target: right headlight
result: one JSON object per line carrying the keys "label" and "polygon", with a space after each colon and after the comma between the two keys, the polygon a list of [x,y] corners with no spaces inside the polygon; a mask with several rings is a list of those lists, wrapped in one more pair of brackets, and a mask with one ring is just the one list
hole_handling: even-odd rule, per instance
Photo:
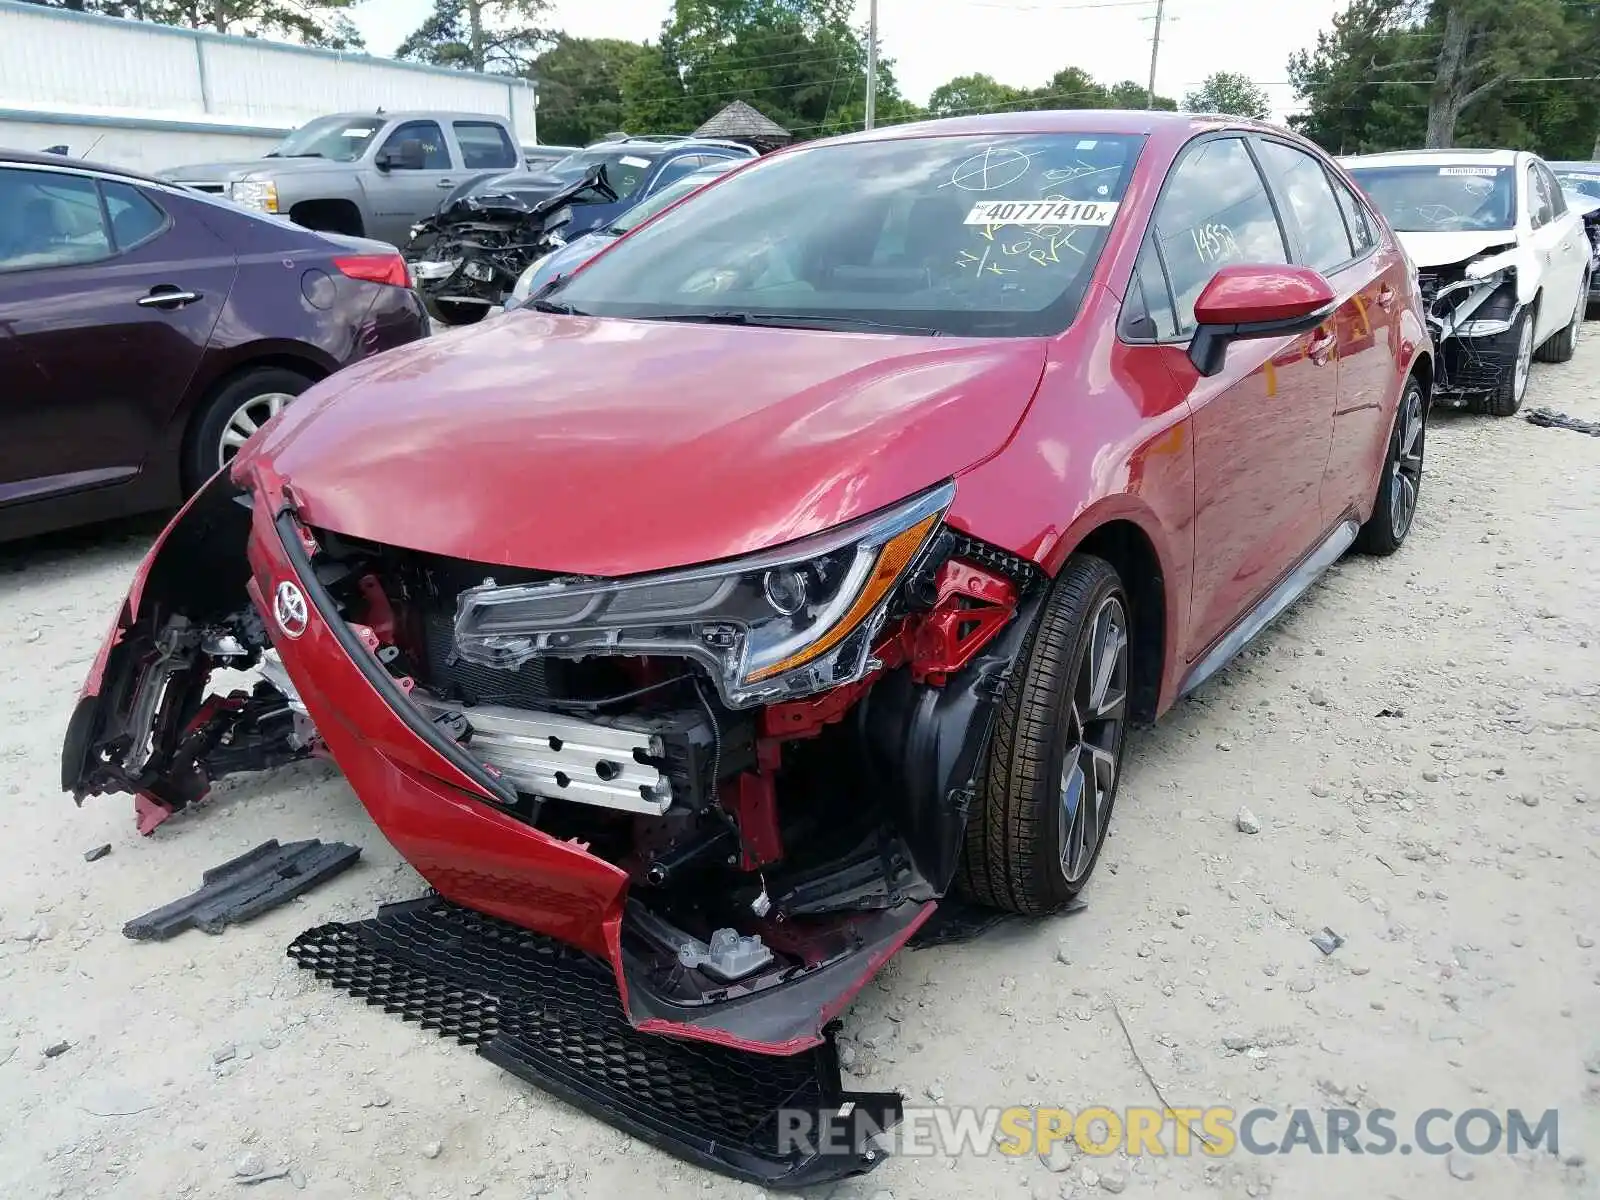
{"label": "right headlight", "polygon": [[565,582],[499,587],[491,581],[460,594],[455,625],[455,648],[462,658],[479,665],[511,669],[538,655],[584,657],[601,654],[682,655],[706,666],[726,705],[739,708],[807,695],[857,681],[870,669],[872,642],[881,628],[895,590],[938,529],[956,489],[947,483],[872,517],[772,550],[723,564],[621,580]]}
{"label": "right headlight", "polygon": [[269,179],[235,181],[229,185],[229,196],[236,203],[244,207],[270,213],[278,213],[278,198],[275,181]]}

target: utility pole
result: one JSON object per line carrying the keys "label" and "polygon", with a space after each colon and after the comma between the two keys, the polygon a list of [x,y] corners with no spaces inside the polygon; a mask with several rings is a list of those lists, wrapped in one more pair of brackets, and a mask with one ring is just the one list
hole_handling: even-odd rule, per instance
{"label": "utility pole", "polygon": [[1154,32],[1153,36],[1146,104],[1147,109],[1154,109],[1157,67],[1162,24],[1164,15],[1165,0],[1156,0],[1156,11],[1154,19]]}
{"label": "utility pole", "polygon": [[869,0],[869,40],[867,54],[866,92],[865,101],[865,129],[870,130],[874,127],[877,60],[878,27],[877,22],[877,0]]}

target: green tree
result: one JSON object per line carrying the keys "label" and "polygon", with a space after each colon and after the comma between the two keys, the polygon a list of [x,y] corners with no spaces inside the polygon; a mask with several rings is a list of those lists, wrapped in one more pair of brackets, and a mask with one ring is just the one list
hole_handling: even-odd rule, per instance
{"label": "green tree", "polygon": [[1183,100],[1183,110],[1193,112],[1218,113],[1263,120],[1270,116],[1271,108],[1267,94],[1246,76],[1240,73],[1222,71],[1211,74],[1198,90],[1188,93]]}
{"label": "green tree", "polygon": [[409,35],[394,52],[397,58],[480,72],[526,73],[541,48],[551,40],[552,34],[538,22],[548,12],[548,0],[435,0],[435,7],[421,25]]}
{"label": "green tree", "polygon": [[653,52],[642,44],[616,39],[581,39],[558,34],[554,45],[535,60],[532,69],[539,87],[539,127],[542,140],[558,144],[588,144],[608,132],[625,128],[623,85],[626,74],[637,61]]}
{"label": "green tree", "polygon": [[[624,74],[623,111],[628,128],[668,131],[694,128],[733,100],[742,99],[802,139],[859,126],[864,109],[866,49],[864,31],[851,25],[855,0],[676,0],[654,46],[654,61],[641,60]],[[898,93],[891,64],[880,60],[876,104],[880,122],[903,119],[915,112]]]}
{"label": "green tree", "polygon": [[1034,108],[1034,91],[1000,83],[989,75],[981,73],[956,77],[934,89],[929,98],[927,109],[931,117],[948,117],[975,113]]}
{"label": "green tree", "polygon": [[[1562,91],[1528,92],[1519,80],[1554,75],[1593,75],[1594,43],[1594,5],[1565,3],[1561,0],[1353,0],[1311,51],[1299,52],[1290,59],[1289,76],[1306,108],[1290,122],[1332,151],[1348,153],[1419,145],[1446,147],[1458,141],[1545,145],[1552,125],[1593,120],[1579,102],[1596,91],[1581,78],[1549,85]],[[1541,117],[1534,112],[1543,104],[1551,110]]]}
{"label": "green tree", "polygon": [[338,49],[362,49],[364,43],[346,13],[358,0],[30,0],[44,6],[236,35],[271,37],[307,45]]}

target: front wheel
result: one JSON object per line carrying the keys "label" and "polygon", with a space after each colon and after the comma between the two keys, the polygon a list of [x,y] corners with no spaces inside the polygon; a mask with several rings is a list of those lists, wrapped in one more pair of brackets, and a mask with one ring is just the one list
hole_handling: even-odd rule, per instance
{"label": "front wheel", "polygon": [[977,903],[1029,915],[1042,915],[1061,908],[1085,887],[1103,846],[1120,778],[1129,707],[1131,611],[1125,589],[1115,569],[1103,559],[1083,554],[1070,560],[1053,583],[1051,593],[1006,686],[989,751],[979,800],[969,816],[957,886]]}
{"label": "front wheel", "polygon": [[1425,448],[1427,402],[1418,379],[1411,377],[1407,381],[1395,418],[1371,516],[1360,530],[1357,545],[1363,552],[1378,556],[1392,555],[1404,541],[1414,520],[1422,480]]}

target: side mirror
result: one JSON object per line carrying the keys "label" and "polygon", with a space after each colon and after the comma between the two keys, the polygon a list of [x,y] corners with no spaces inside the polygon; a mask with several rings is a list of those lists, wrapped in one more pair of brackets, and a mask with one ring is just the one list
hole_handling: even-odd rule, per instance
{"label": "side mirror", "polygon": [[1289,336],[1313,330],[1332,315],[1338,301],[1328,280],[1318,272],[1302,265],[1229,265],[1219,270],[1201,292],[1194,307],[1197,328],[1189,347],[1189,358],[1201,376],[1211,377],[1222,371],[1228,345],[1233,341]]}
{"label": "side mirror", "polygon": [[401,141],[394,151],[382,150],[374,160],[374,164],[379,170],[386,171],[397,168],[411,170],[424,169],[426,162],[426,152],[420,139],[408,138]]}

